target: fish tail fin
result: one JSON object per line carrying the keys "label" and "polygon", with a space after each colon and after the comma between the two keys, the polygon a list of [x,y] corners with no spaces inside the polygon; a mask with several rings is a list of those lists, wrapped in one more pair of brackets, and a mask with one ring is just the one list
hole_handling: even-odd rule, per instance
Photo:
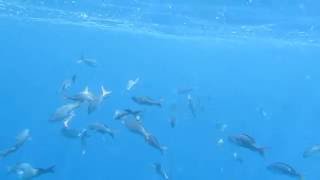
{"label": "fish tail fin", "polygon": [[55,173],[55,165],[53,165],[49,167],[44,170],[48,173]]}
{"label": "fish tail fin", "polygon": [[259,156],[265,157],[265,153],[268,148],[266,147],[261,147],[263,148],[258,148],[258,153],[261,155]]}
{"label": "fish tail fin", "polygon": [[37,168],[39,173],[38,172],[39,175],[51,173],[55,173],[55,165],[51,166],[47,168]]}
{"label": "fish tail fin", "polygon": [[102,92],[101,97],[103,98],[111,94],[113,92],[111,91],[106,90],[104,86],[101,86],[101,90]]}

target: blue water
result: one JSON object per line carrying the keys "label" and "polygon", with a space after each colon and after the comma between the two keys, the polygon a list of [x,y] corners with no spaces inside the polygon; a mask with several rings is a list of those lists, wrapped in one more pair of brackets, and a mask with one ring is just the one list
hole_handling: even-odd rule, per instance
{"label": "blue water", "polygon": [[[56,165],[55,173],[41,176],[36,179],[51,180],[88,180],[126,179],[157,180],[162,178],[155,173],[152,166],[153,162],[160,162],[167,171],[171,179],[218,179],[222,180],[243,179],[277,180],[291,178],[267,172],[266,166],[273,162],[282,161],[291,165],[307,179],[317,179],[320,175],[318,168],[319,158],[315,157],[303,159],[302,154],[307,147],[319,143],[320,75],[319,71],[320,43],[318,2],[309,0],[279,1],[198,1],[119,1],[105,0],[65,2],[59,1],[12,0],[8,1],[0,0],[0,83],[1,105],[0,118],[2,123],[0,134],[0,149],[6,148],[14,143],[16,135],[24,129],[30,129],[32,138],[18,151],[0,161],[0,179],[8,180],[19,179],[15,174],[7,175],[7,167],[26,161],[36,167],[45,167]],[[56,109],[67,102],[58,91],[62,82],[77,73],[77,82],[68,90],[68,94],[76,94],[88,86],[95,94],[99,93],[102,84],[113,92],[92,115],[87,114],[85,104],[77,111],[71,126],[82,129],[92,122],[103,122],[115,130],[115,139],[94,135],[88,139],[87,153],[83,156],[79,141],[66,139],[59,133],[63,123],[49,123],[48,119]],[[127,108],[143,110],[143,123],[168,149],[163,155],[151,147],[140,137],[128,131],[120,122],[113,119],[115,110]],[[267,147],[265,159],[246,149],[232,145],[227,139],[229,135],[247,133],[254,137],[259,145]],[[163,108],[141,106],[131,100],[131,96],[147,96],[162,100]],[[187,95],[176,94],[178,88],[193,88],[191,94],[194,100],[197,117],[193,118],[188,108]],[[83,55],[97,60],[98,67],[92,68],[75,62]],[[141,78],[136,87],[130,91],[125,90],[129,79]],[[242,164],[234,160],[232,155],[235,151],[245,160]],[[170,127],[169,120],[174,115],[178,120],[175,128]],[[215,127],[221,122],[229,126],[223,132]],[[217,144],[219,139],[225,140],[222,145]]]}

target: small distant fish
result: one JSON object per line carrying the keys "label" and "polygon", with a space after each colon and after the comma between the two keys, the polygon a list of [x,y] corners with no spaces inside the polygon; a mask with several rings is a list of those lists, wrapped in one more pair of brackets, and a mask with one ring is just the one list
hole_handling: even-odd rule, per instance
{"label": "small distant fish", "polygon": [[132,97],[132,100],[136,103],[140,105],[156,106],[161,107],[162,107],[161,102],[159,101],[154,100],[149,97],[143,96],[139,96],[141,97],[134,96],[136,97]]}
{"label": "small distant fish", "polygon": [[187,97],[188,103],[188,107],[191,113],[194,118],[196,117],[196,112],[193,100],[192,96],[191,96],[189,93]]}
{"label": "small distant fish", "polygon": [[296,179],[302,180],[304,179],[302,175],[294,169],[294,168],[287,164],[282,162],[277,162],[272,164],[268,166],[267,165],[267,170],[276,174],[284,175],[294,178],[298,178]]}
{"label": "small distant fish", "polygon": [[73,84],[75,84],[77,78],[76,75],[73,75],[71,79],[67,79],[64,81],[63,82],[59,91],[60,92],[64,92],[70,88]]}
{"label": "small distant fish", "polygon": [[179,88],[177,91],[177,92],[179,95],[190,94],[193,90],[193,88]]}
{"label": "small distant fish", "polygon": [[169,177],[166,171],[162,166],[160,163],[154,163],[153,166],[156,172],[161,178],[165,180],[169,180]]}
{"label": "small distant fish", "polygon": [[114,132],[111,128],[106,125],[102,123],[92,123],[94,124],[90,124],[88,127],[88,129],[96,132],[102,134],[107,134],[111,136],[113,139],[114,137]]}
{"label": "small distant fish", "polygon": [[137,117],[135,118],[140,119],[140,114],[141,116],[142,111],[138,110],[125,109],[123,110],[116,110],[114,115],[114,119],[117,120],[122,120],[127,117],[131,115],[132,116]]}
{"label": "small distant fish", "polygon": [[15,174],[19,177],[18,178],[25,180],[31,180],[37,177],[47,174],[54,173],[54,170],[55,166],[51,166],[47,168],[34,168],[31,164],[27,163],[20,163],[8,168],[8,174]]}
{"label": "small distant fish", "polygon": [[238,153],[234,152],[233,154],[233,158],[236,162],[243,163],[243,159],[240,157]]}
{"label": "small distant fish", "polygon": [[95,95],[91,92],[90,93],[89,88],[87,85],[83,91],[79,92],[79,93],[72,96],[65,96],[66,99],[71,100],[77,102],[90,102],[95,100],[96,99]]}
{"label": "small distant fish", "polygon": [[81,103],[82,102],[76,102],[74,103],[70,103],[62,106],[57,109],[54,114],[50,117],[49,121],[52,122],[65,121],[63,122],[70,121],[70,117],[72,118],[74,115],[74,110],[80,107]]}
{"label": "small distant fish", "polygon": [[145,136],[145,139],[148,144],[161,152],[161,154],[165,154],[164,153],[167,149],[167,147],[166,146],[162,146],[156,137],[157,136],[155,136],[151,134],[147,134],[149,135]]}
{"label": "small distant fish", "polygon": [[266,148],[260,147],[257,146],[256,143],[255,139],[246,134],[237,134],[239,135],[235,135],[229,136],[229,141],[234,144],[240,147],[248,149],[254,152],[258,152],[260,155],[264,157]]}
{"label": "small distant fish", "polygon": [[89,137],[88,131],[87,129],[83,129],[81,130],[68,127],[63,127],[61,130],[62,135],[67,138],[72,139],[79,139],[81,143],[82,154],[86,154],[86,148],[87,140],[90,136]]}
{"label": "small distant fish", "polygon": [[80,59],[80,60],[77,61],[78,64],[84,64],[88,66],[93,68],[97,67],[97,61],[93,59],[90,59],[86,58],[82,55]]}
{"label": "small distant fish", "polygon": [[24,130],[17,135],[15,144],[12,146],[6,149],[0,151],[0,159],[2,159],[10,155],[11,154],[12,154],[19,150],[27,141],[31,139],[30,130],[28,129],[26,129]]}
{"label": "small distant fish", "polygon": [[169,121],[171,128],[175,128],[176,126],[176,117],[171,117],[169,120]]}
{"label": "small distant fish", "polygon": [[305,150],[303,154],[303,158],[308,158],[312,156],[319,155],[320,153],[320,145],[315,145]]}
{"label": "small distant fish", "polygon": [[105,99],[107,97],[113,92],[111,91],[109,91],[104,88],[104,86],[101,86],[101,90],[102,92],[100,96],[98,97],[94,97],[93,100],[89,101],[88,104],[89,102],[88,109],[88,114],[90,114],[94,112],[101,104]]}
{"label": "small distant fish", "polygon": [[123,123],[127,129],[131,132],[135,134],[137,134],[145,138],[149,136],[149,133],[148,132],[143,125],[141,121],[140,121],[135,118],[131,118],[129,119],[125,119],[123,122]]}
{"label": "small distant fish", "polygon": [[135,80],[129,80],[127,84],[127,88],[125,88],[129,91],[137,85],[140,79],[138,78],[140,77],[136,78]]}

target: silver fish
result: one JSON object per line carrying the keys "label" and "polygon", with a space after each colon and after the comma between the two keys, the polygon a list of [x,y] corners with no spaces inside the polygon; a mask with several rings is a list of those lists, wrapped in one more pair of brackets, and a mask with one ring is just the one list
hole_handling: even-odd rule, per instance
{"label": "silver fish", "polygon": [[162,105],[160,101],[153,100],[152,98],[144,96],[134,96],[136,97],[132,97],[132,100],[136,103],[140,105],[154,106],[161,107],[162,107]]}
{"label": "silver fish", "polygon": [[320,145],[315,145],[305,150],[303,154],[303,157],[306,158],[317,155],[318,154],[320,154]]}
{"label": "silver fish", "polygon": [[96,60],[94,59],[90,59],[86,58],[82,55],[80,59],[80,60],[77,61],[78,64],[84,64],[88,66],[94,68],[98,66],[96,65],[98,65]]}
{"label": "silver fish", "polygon": [[267,166],[267,170],[276,174],[284,175],[294,178],[298,178],[296,179],[302,180],[304,179],[302,175],[294,169],[294,168],[287,164],[282,162],[277,162],[275,163],[270,164],[272,165]]}
{"label": "silver fish", "polygon": [[76,102],[74,103],[70,103],[62,106],[57,109],[54,114],[50,117],[49,121],[51,122],[66,121],[70,116],[74,116],[74,110],[80,107],[81,103],[82,102]]}
{"label": "silver fish", "polygon": [[143,125],[142,122],[139,121],[135,118],[129,118],[131,119],[127,119],[123,121],[123,123],[128,130],[133,133],[141,136],[145,138],[146,138],[149,134]]}
{"label": "silver fish", "polygon": [[246,134],[237,134],[239,135],[235,135],[229,136],[229,141],[234,144],[240,147],[242,147],[248,149],[252,151],[257,152],[262,156],[264,156],[266,148],[260,147],[257,146],[256,143],[255,139]]}
{"label": "silver fish", "polygon": [[113,139],[114,137],[114,132],[111,128],[106,125],[102,123],[92,123],[94,124],[90,124],[88,127],[88,129],[99,133],[102,134],[107,134],[111,136]]}
{"label": "silver fish", "polygon": [[71,79],[68,79],[64,80],[60,88],[59,92],[64,92],[70,88],[73,84],[75,84],[77,76],[76,78],[76,75],[73,75]]}
{"label": "silver fish", "polygon": [[53,173],[54,173],[54,170],[55,166],[51,166],[47,168],[34,168],[31,164],[27,163],[20,163],[8,168],[8,173],[11,174],[16,174],[20,179],[27,180],[31,180],[35,178],[46,174]]}

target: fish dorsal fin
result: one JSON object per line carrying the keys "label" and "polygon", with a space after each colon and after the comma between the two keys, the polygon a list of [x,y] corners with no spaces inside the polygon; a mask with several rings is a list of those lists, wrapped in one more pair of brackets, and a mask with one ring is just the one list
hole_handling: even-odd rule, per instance
{"label": "fish dorsal fin", "polygon": [[113,92],[111,91],[106,90],[104,86],[101,86],[102,96],[103,97],[105,97],[111,94]]}

